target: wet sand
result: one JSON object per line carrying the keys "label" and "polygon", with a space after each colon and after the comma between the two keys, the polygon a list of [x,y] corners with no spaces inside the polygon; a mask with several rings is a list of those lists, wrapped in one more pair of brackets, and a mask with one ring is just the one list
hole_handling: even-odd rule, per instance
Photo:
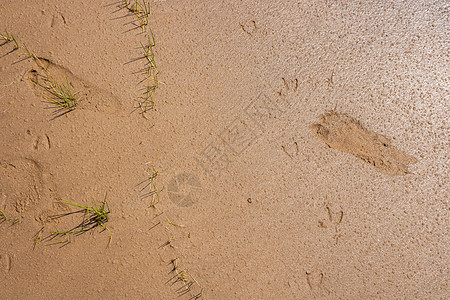
{"label": "wet sand", "polygon": [[[152,1],[148,24],[144,33],[132,11],[113,1],[5,1],[0,2],[0,32],[14,34],[19,50],[11,40],[0,47],[0,211],[0,298],[9,299],[223,299],[445,299],[448,295],[449,199],[449,126],[449,13],[446,1],[393,1],[380,3],[344,1],[257,2],[249,1]],[[85,206],[102,204],[106,194],[110,219],[81,234],[53,234],[69,230],[87,219],[80,208],[66,203],[63,199]],[[76,108],[66,113],[48,103],[48,91],[42,88],[48,75],[78,93]],[[149,65],[140,43],[147,50],[151,27],[155,40],[153,49],[159,84],[152,95],[156,106],[142,115],[142,102],[149,85],[147,75]],[[27,56],[24,43],[37,58]]]}

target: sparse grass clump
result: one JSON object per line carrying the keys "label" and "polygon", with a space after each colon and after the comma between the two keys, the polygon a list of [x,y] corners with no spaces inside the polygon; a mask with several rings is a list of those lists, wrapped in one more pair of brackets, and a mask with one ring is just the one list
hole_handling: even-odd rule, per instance
{"label": "sparse grass clump", "polygon": [[11,225],[15,225],[20,223],[22,220],[22,218],[20,217],[7,217],[3,210],[0,210],[0,224],[2,224],[4,222],[9,221]]}
{"label": "sparse grass clump", "polygon": [[142,48],[144,52],[144,57],[147,61],[146,78],[146,89],[141,101],[139,102],[139,106],[144,117],[146,112],[154,108],[154,103],[153,96],[155,92],[159,85],[158,76],[158,72],[155,60],[153,48],[155,47],[155,40],[152,32],[150,28],[150,35],[146,38],[148,38],[148,43],[145,47],[144,44],[140,43]]}
{"label": "sparse grass clump", "polygon": [[67,113],[75,109],[78,103],[77,94],[80,92],[73,92],[69,83],[67,76],[66,77],[66,83],[59,83],[52,79],[51,75],[48,71],[44,69],[46,75],[43,79],[43,83],[33,78],[33,82],[40,86],[46,90],[47,94],[43,94],[44,97],[48,99],[50,103],[55,105]]}
{"label": "sparse grass clump", "polygon": [[6,31],[4,32],[6,33],[0,33],[0,37],[3,41],[1,45],[0,46],[2,46],[10,42],[14,42],[14,50],[17,49],[19,49],[19,45],[17,41],[14,36]]}
{"label": "sparse grass clump", "polygon": [[26,53],[21,53],[20,55],[26,56],[34,61],[42,70],[44,74],[36,74],[35,78],[31,78],[31,81],[45,90],[45,93],[41,93],[49,102],[51,104],[55,105],[58,109],[55,113],[62,113],[59,115],[63,115],[75,109],[78,103],[78,95],[79,91],[75,92],[72,91],[72,86],[70,84],[66,73],[65,83],[61,83],[54,79],[48,68],[44,62],[46,60],[40,58],[36,55],[24,44],[23,47]]}
{"label": "sparse grass clump", "polygon": [[[81,214],[82,218],[79,224],[68,230],[62,230],[64,231],[56,230],[50,231],[48,235],[44,238],[42,238],[44,232],[47,231],[45,224],[33,237],[34,242],[33,249],[42,241],[49,245],[57,245],[63,247],[71,243],[74,236],[77,236],[86,233],[91,230],[97,228],[101,229],[101,232],[107,230],[112,234],[112,232],[105,225],[109,220],[110,209],[107,200],[107,194],[105,194],[104,200],[98,205],[94,199],[92,206],[82,205],[64,199],[60,199],[65,203],[74,207],[79,208],[78,210],[62,214],[50,216],[48,220],[57,220],[67,216]],[[109,247],[113,237],[110,235],[107,247]]]}
{"label": "sparse grass clump", "polygon": [[53,237],[54,236],[72,234],[81,234],[89,231],[95,228],[102,228],[102,231],[109,230],[104,224],[109,221],[110,210],[106,198],[106,193],[105,197],[100,205],[96,205],[95,199],[93,206],[86,206],[80,205],[70,201],[62,199],[65,203],[75,207],[80,208],[80,210],[73,212],[61,215],[55,216],[52,218],[58,218],[73,214],[79,213],[83,213],[83,218],[80,224],[69,230],[65,231],[56,231],[52,232]]}
{"label": "sparse grass clump", "polygon": [[8,219],[5,214],[1,209],[0,211],[0,224],[8,220]]}
{"label": "sparse grass clump", "polygon": [[[171,272],[176,274],[166,282],[173,286],[179,282],[181,286],[176,290],[178,297],[181,297],[188,294],[191,298],[189,299],[204,299],[203,288],[198,282],[190,273],[187,269],[180,269],[178,265],[178,258],[173,258],[175,259],[170,260],[169,264],[171,264],[172,268]],[[200,289],[198,293],[194,294],[194,289],[195,285],[197,290]]]}
{"label": "sparse grass clump", "polygon": [[133,0],[123,0],[123,6],[133,13],[137,19],[141,28],[143,32],[146,32],[146,27],[148,24],[148,17],[150,13],[150,3],[145,3],[145,0],[142,0],[142,4],[137,0],[131,1]]}
{"label": "sparse grass clump", "polygon": [[143,186],[140,191],[142,194],[140,199],[144,199],[148,197],[152,197],[152,201],[150,205],[150,207],[156,208],[156,204],[160,203],[159,202],[159,192],[154,181],[157,176],[158,176],[159,172],[153,168],[152,174],[146,179],[137,185],[138,186]]}
{"label": "sparse grass clump", "polygon": [[146,34],[146,38],[147,40],[145,44],[141,42],[140,43],[143,50],[143,59],[145,57],[147,66],[145,70],[146,78],[140,82],[146,81],[145,92],[137,100],[137,108],[139,109],[142,116],[147,119],[146,113],[154,109],[155,105],[154,99],[153,99],[155,92],[159,85],[157,68],[154,55],[155,39],[152,30],[149,25],[150,3],[145,0],[140,1],[136,0],[123,0],[121,7],[125,8],[135,16],[138,22],[136,26],[142,28],[142,32]]}
{"label": "sparse grass clump", "polygon": [[41,235],[45,228],[46,227],[43,227],[35,234],[34,239],[34,243],[33,250],[35,249],[39,242],[41,238]]}
{"label": "sparse grass clump", "polygon": [[68,79],[66,73],[65,83],[60,83],[55,80],[48,69],[48,66],[45,65],[43,61],[32,52],[29,49],[25,44],[24,47],[26,53],[21,54],[27,56],[35,61],[38,66],[43,70],[44,74],[42,75],[37,75],[36,78],[31,79],[34,83],[43,88],[47,92],[42,94],[49,102],[57,107],[62,110],[62,114],[65,114],[75,109],[78,103],[78,99],[77,95],[80,91],[74,92],[72,91],[72,87]]}
{"label": "sparse grass clump", "polygon": [[[35,78],[30,79],[37,85],[43,88],[46,92],[41,94],[52,104],[55,105],[58,109],[56,113],[63,112],[59,115],[63,115],[75,109],[78,103],[78,92],[72,92],[72,85],[70,84],[66,74],[65,82],[61,83],[54,79],[48,68],[44,62],[45,59],[40,58],[36,55],[23,43],[24,53],[19,54],[31,59],[43,70],[43,74],[36,74]],[[2,46],[10,42],[14,42],[14,49],[7,53],[10,53],[20,48],[19,44],[13,35],[6,31],[5,33],[0,33],[0,41],[3,40],[0,46]]]}

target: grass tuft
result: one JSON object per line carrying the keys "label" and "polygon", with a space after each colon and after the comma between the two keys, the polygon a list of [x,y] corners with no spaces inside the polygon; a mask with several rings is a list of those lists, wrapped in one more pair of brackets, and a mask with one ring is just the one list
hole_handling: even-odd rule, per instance
{"label": "grass tuft", "polygon": [[14,36],[6,31],[5,33],[0,33],[0,46],[3,50],[3,46],[13,41],[14,45],[11,50],[7,51],[7,49],[4,55],[7,55],[19,49],[19,45],[17,41]]}
{"label": "grass tuft", "polygon": [[7,217],[3,210],[0,210],[0,224],[2,224],[4,222],[9,221],[12,227],[13,224],[14,225],[21,223],[22,219],[22,217]]}
{"label": "grass tuft", "polygon": [[155,47],[155,42],[153,34],[150,29],[151,35],[147,37],[148,39],[148,43],[145,47],[141,42],[140,44],[143,50],[143,55],[147,62],[148,66],[146,70],[146,79],[147,83],[145,91],[143,95],[138,102],[141,113],[145,118],[148,111],[153,110],[155,105],[153,97],[158,87],[159,87],[158,72],[155,60],[153,48]]}
{"label": "grass tuft", "polygon": [[143,186],[140,191],[140,192],[144,194],[141,195],[141,199],[144,199],[151,196],[152,197],[152,201],[150,205],[150,207],[156,208],[156,204],[160,203],[159,202],[159,192],[154,181],[157,176],[158,176],[159,172],[153,168],[152,174],[146,179],[138,184],[137,186]]}
{"label": "grass tuft", "polygon": [[[44,75],[40,75],[34,79],[30,79],[35,83],[47,91],[43,95],[49,102],[57,107],[63,111],[62,115],[67,113],[75,109],[78,103],[78,92],[73,92],[71,85],[69,82],[66,74],[66,83],[59,83],[53,78],[44,62],[29,49],[26,44],[22,44],[25,51],[26,52],[18,54],[31,59],[44,71]],[[8,53],[10,53],[20,48],[18,43],[14,36],[6,31],[5,33],[0,33],[0,37],[4,42],[0,46],[0,47],[9,42],[14,42],[14,49]],[[36,80],[40,77],[41,81]]]}
{"label": "grass tuft", "polygon": [[33,251],[35,249],[39,242],[41,238],[41,235],[44,230],[45,227],[43,227],[35,234],[34,239],[35,243],[34,241]]}
{"label": "grass tuft", "polygon": [[[170,260],[169,264],[171,264],[172,268],[171,272],[176,274],[165,283],[172,285],[179,284],[180,286],[176,291],[179,297],[186,295],[190,295],[191,299],[204,299],[203,291],[203,287],[199,283],[191,274],[187,269],[179,269],[178,262],[178,258],[173,258],[175,259]],[[197,290],[200,289],[199,293],[193,294],[195,285]]]}
{"label": "grass tuft", "polygon": [[0,211],[0,224],[8,220],[8,219],[5,214],[1,209]]}
{"label": "grass tuft", "polygon": [[[47,67],[42,60],[38,57],[24,44],[23,46],[26,52],[20,55],[25,55],[34,60],[39,67],[44,71],[44,75],[40,75],[34,79],[31,79],[34,83],[43,88],[47,92],[41,94],[52,104],[63,111],[62,115],[74,110],[78,103],[78,98],[77,94],[81,91],[73,92],[66,73],[65,83],[60,83],[55,80],[52,76]],[[36,79],[41,77],[41,80]],[[56,111],[59,112],[60,110]]]}
{"label": "grass tuft", "polygon": [[77,95],[80,91],[73,93],[66,74],[66,83],[59,83],[52,79],[52,78],[48,71],[45,71],[46,75],[43,81],[45,82],[40,82],[34,78],[32,81],[46,90],[47,94],[42,93],[44,97],[49,100],[49,102],[66,111],[65,113],[69,112],[75,109],[78,103]]}
{"label": "grass tuft", "polygon": [[146,83],[145,92],[137,100],[137,109],[139,109],[142,116],[147,119],[147,113],[155,108],[154,96],[155,92],[159,85],[158,76],[158,72],[155,60],[154,52],[155,42],[155,38],[153,32],[150,27],[148,19],[151,11],[150,7],[150,3],[145,0],[140,1],[136,0],[123,0],[121,7],[124,7],[134,14],[138,22],[138,27],[142,28],[143,33],[147,33],[147,37],[148,43],[144,45],[141,41],[140,44],[143,50],[143,57],[147,60],[148,66],[145,71],[147,84]]}
{"label": "grass tuft", "polygon": [[150,10],[150,3],[145,3],[145,0],[142,0],[142,4],[137,0],[132,1],[130,0],[123,0],[123,7],[127,8],[128,10],[134,14],[138,21],[141,28],[143,32],[146,32],[146,26],[148,25],[149,21],[148,22],[148,17],[151,11]]}
{"label": "grass tuft", "polygon": [[4,32],[6,33],[0,33],[0,38],[3,39],[4,42],[1,44],[3,45],[8,43],[12,41],[13,43],[14,41],[14,49],[19,49],[19,45],[17,41],[14,36],[6,31]]}
{"label": "grass tuft", "polygon": [[102,231],[106,230],[110,231],[105,225],[109,220],[110,209],[106,199],[107,195],[105,193],[105,198],[99,206],[96,203],[94,199],[94,205],[90,206],[86,206],[80,205],[70,201],[62,199],[62,201],[70,205],[82,209],[77,211],[61,215],[55,216],[52,218],[58,218],[66,216],[71,214],[78,213],[83,213],[83,218],[80,224],[73,228],[69,230],[65,231],[53,231],[52,236],[64,235],[71,234],[81,234],[91,230],[100,227],[104,229]]}

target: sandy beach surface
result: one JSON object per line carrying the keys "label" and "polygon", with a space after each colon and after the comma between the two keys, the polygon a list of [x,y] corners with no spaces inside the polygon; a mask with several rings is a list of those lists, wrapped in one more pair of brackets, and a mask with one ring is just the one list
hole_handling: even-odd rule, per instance
{"label": "sandy beach surface", "polygon": [[450,228],[449,194],[450,28],[448,1],[345,1],[341,0],[295,1],[188,1],[170,0],[129,2],[109,0],[51,1],[1,0],[0,5],[0,253],[0,299],[448,299],[450,292],[449,262]]}

